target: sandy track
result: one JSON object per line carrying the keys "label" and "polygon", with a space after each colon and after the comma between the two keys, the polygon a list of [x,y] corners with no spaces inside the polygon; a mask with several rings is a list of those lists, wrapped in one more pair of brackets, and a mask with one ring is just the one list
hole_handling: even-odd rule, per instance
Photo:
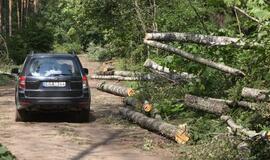
{"label": "sandy track", "polygon": [[[82,124],[62,122],[61,116],[51,117],[42,122],[36,122],[20,123],[14,121],[15,112],[14,95],[14,85],[8,85],[0,88],[0,143],[4,144],[20,160],[64,160],[68,159],[75,160],[83,159],[92,160],[151,160],[163,160],[172,159],[172,154],[167,147],[170,142],[164,138],[133,125],[129,125],[126,120],[121,120],[118,115],[117,108],[122,105],[120,97],[115,96],[96,90],[96,85],[99,81],[93,80],[89,80],[92,93],[92,101],[90,117],[92,122]],[[88,62],[86,57],[80,56],[83,66],[88,68],[91,75],[101,65],[97,62]],[[150,150],[144,150],[150,147]]]}

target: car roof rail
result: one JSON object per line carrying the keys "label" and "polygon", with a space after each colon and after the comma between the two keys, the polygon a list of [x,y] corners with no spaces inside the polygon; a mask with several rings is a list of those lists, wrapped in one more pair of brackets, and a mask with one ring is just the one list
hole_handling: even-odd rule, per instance
{"label": "car roof rail", "polygon": [[33,51],[34,50],[30,51],[30,55],[34,55],[36,53]]}
{"label": "car roof rail", "polygon": [[69,54],[76,55],[76,52],[73,50],[72,50],[68,52]]}

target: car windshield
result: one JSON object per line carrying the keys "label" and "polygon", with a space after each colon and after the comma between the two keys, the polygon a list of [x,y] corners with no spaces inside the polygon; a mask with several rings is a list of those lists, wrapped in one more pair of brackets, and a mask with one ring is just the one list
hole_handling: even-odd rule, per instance
{"label": "car windshield", "polygon": [[78,68],[74,60],[70,58],[66,57],[44,57],[42,58],[34,58],[31,60],[29,69],[27,75],[30,76],[38,77],[40,76],[44,77],[55,76],[59,76],[64,75],[62,76],[69,75],[79,75]]}

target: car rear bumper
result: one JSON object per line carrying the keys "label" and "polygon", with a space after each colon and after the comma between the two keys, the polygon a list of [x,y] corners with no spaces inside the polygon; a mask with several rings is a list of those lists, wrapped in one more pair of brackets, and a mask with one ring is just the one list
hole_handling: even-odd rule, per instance
{"label": "car rear bumper", "polygon": [[64,111],[75,111],[86,110],[90,110],[90,98],[63,98],[53,97],[47,98],[49,97],[44,98],[40,97],[38,98],[34,98],[30,97],[32,98],[19,98],[19,104],[21,104],[17,106],[19,110],[38,111],[49,111],[53,112]]}

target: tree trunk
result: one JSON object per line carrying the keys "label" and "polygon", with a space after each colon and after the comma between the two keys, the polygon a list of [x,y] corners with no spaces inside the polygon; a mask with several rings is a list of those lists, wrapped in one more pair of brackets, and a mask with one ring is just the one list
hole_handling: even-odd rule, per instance
{"label": "tree trunk", "polygon": [[190,42],[202,44],[213,45],[218,46],[216,45],[220,45],[221,46],[233,44],[236,45],[242,45],[239,43],[239,38],[226,37],[222,36],[215,36],[198,34],[188,33],[181,33],[173,32],[169,32],[167,33],[146,33],[145,40],[149,40],[166,41],[171,41]]}
{"label": "tree trunk", "polygon": [[143,110],[143,112],[150,113],[150,116],[153,118],[157,119],[162,120],[162,117],[161,117],[158,109],[157,109],[151,104],[147,101],[143,101],[145,102],[143,103],[139,100],[137,98],[131,97],[126,97],[123,99],[123,103],[126,105],[131,106],[134,108],[132,109],[136,109],[136,108],[140,110]]}
{"label": "tree trunk", "polygon": [[126,118],[130,120],[131,120],[139,125],[143,128],[145,128],[151,131],[157,132],[162,135],[171,139],[174,140],[179,143],[184,144],[189,140],[189,137],[187,133],[187,129],[186,125],[182,125],[178,127],[175,126],[171,124],[166,123],[156,119],[150,118],[141,113],[133,111],[127,108],[121,107],[120,108],[120,114],[124,116]]}
{"label": "tree trunk", "polygon": [[241,96],[245,98],[249,98],[254,99],[258,101],[270,101],[269,94],[270,94],[270,90],[263,90],[251,88],[244,87],[242,90]]}
{"label": "tree trunk", "polygon": [[188,53],[179,49],[173,47],[166,44],[165,44],[158,42],[145,39],[144,42],[145,44],[158,48],[162,49],[166,51],[172,52],[180,56],[195,62],[206,65],[207,66],[218,70],[223,72],[228,73],[235,76],[245,76],[245,74],[241,71],[237,69],[227,66],[221,63],[217,63],[207,59],[201,58],[203,57],[196,56],[190,53]]}
{"label": "tree trunk", "polygon": [[9,0],[9,36],[12,36],[12,0]]}
{"label": "tree trunk", "polygon": [[179,73],[174,72],[176,71],[171,72],[168,68],[160,65],[150,59],[147,59],[144,64],[144,67],[148,68],[153,72],[171,81],[176,82],[185,81],[189,81],[196,77],[192,74],[189,74],[185,72]]}
{"label": "tree trunk", "polygon": [[20,28],[20,7],[21,3],[20,5],[20,0],[17,0],[17,7],[16,5],[17,9],[17,24],[19,30]]}
{"label": "tree trunk", "polygon": [[121,96],[123,97],[132,96],[136,93],[135,92],[132,88],[122,87],[124,86],[118,86],[114,84],[107,84],[104,82],[102,82],[97,85],[97,89],[103,91],[114,94],[115,95]]}
{"label": "tree trunk", "polygon": [[2,16],[3,8],[3,2],[4,1],[0,0],[0,33],[2,33],[3,25],[2,27],[3,19],[2,21],[3,14]]}
{"label": "tree trunk", "polygon": [[38,0],[34,0],[33,3],[34,9],[34,13],[37,13],[38,11]]}
{"label": "tree trunk", "polygon": [[257,138],[261,139],[265,139],[270,140],[270,139],[269,135],[270,136],[269,132],[265,131],[262,131],[258,133],[255,131],[254,131],[247,129],[240,125],[237,125],[230,116],[227,116],[223,115],[219,118],[221,118],[221,120],[225,121],[231,129],[234,134],[244,137],[248,137],[248,139],[252,139],[253,140]]}
{"label": "tree trunk", "polygon": [[210,99],[207,98],[203,98],[187,94],[185,96],[184,102],[185,106],[200,110],[207,111],[205,112],[213,113],[217,115],[222,115],[220,114],[226,113],[229,108],[227,104],[223,102]]}
{"label": "tree trunk", "polygon": [[155,78],[154,76],[150,75],[139,76],[133,77],[126,77],[120,76],[110,75],[106,76],[108,75],[92,75],[91,78],[94,79],[112,80],[127,81],[147,81],[154,80]]}
{"label": "tree trunk", "polygon": [[253,110],[255,111],[259,106],[258,104],[245,101],[236,101],[221,99],[211,98],[207,98],[211,100],[227,103],[226,104],[233,107],[236,106],[242,107],[248,109]]}
{"label": "tree trunk", "polygon": [[143,74],[138,72],[128,71],[100,71],[95,74],[100,75],[112,75],[126,77],[131,77],[142,76]]}

